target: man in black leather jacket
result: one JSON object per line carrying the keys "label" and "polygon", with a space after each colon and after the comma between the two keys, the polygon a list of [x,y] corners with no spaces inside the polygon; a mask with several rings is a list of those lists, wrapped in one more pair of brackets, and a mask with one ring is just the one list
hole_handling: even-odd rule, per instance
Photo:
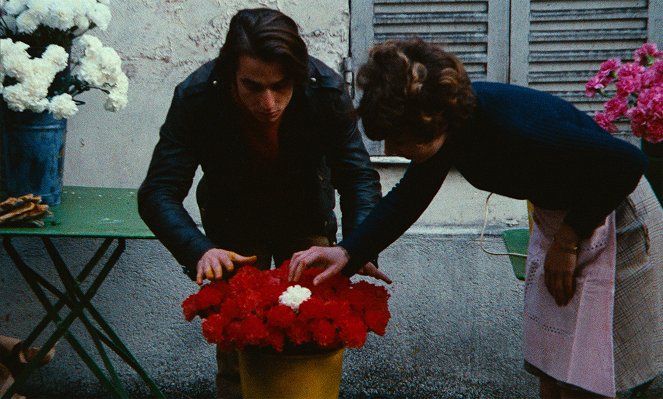
{"label": "man in black leather jacket", "polygon": [[[201,284],[205,278],[213,280],[243,264],[254,264],[269,269],[273,256],[276,266],[296,252],[315,245],[334,245],[337,227],[334,211],[336,187],[340,195],[343,233],[346,234],[366,216],[381,196],[378,174],[373,170],[358,130],[353,106],[340,76],[320,61],[310,56],[293,20],[279,12],[267,9],[241,10],[232,18],[226,40],[218,58],[202,66],[176,87],[171,106],[160,134],[146,178],[139,190],[138,200],[141,217],[192,278]],[[196,192],[205,234],[201,233],[183,205],[198,166],[202,166],[203,176]],[[383,279],[389,279],[368,262],[363,272]]]}

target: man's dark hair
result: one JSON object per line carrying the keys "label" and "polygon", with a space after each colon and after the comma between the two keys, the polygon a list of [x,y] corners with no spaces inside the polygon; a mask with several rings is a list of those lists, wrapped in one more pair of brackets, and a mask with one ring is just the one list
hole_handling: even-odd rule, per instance
{"label": "man's dark hair", "polygon": [[260,59],[265,62],[277,62],[283,66],[285,74],[292,79],[295,84],[305,84],[308,79],[308,54],[306,45],[300,35],[296,23],[288,16],[278,11],[266,8],[240,10],[231,20],[225,42],[220,51],[217,63],[222,81],[227,85],[235,79],[239,57],[244,55]]}

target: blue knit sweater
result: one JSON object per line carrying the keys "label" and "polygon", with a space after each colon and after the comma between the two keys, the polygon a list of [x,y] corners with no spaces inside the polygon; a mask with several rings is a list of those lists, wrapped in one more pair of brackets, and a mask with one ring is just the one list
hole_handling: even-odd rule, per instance
{"label": "blue knit sweater", "polygon": [[546,93],[518,86],[497,83],[477,82],[472,85],[478,100],[476,112],[464,129],[449,137],[438,153],[424,163],[411,164],[400,181],[381,201],[359,227],[339,244],[348,251],[351,261],[343,272],[348,275],[355,273],[365,260],[373,258],[401,235],[416,221],[433,199],[444,181],[451,167],[455,167],[469,183],[479,189],[517,199],[527,199],[540,208],[569,211],[565,220],[582,237],[588,236],[635,188],[646,167],[646,158],[638,148],[609,134],[598,126],[591,117],[564,100]]}

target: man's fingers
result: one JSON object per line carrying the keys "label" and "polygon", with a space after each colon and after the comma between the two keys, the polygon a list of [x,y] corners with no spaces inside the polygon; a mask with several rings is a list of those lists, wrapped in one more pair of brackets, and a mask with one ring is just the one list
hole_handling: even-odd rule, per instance
{"label": "man's fingers", "polygon": [[230,260],[232,263],[231,264],[237,263],[241,265],[251,264],[256,262],[257,260],[257,256],[253,255],[254,256],[243,256],[231,251],[228,251],[229,256]]}
{"label": "man's fingers", "polygon": [[213,268],[214,267],[210,267],[205,269],[205,276],[208,280],[212,280],[213,279],[215,274]]}
{"label": "man's fingers", "polygon": [[[231,256],[226,256],[219,258],[215,261],[217,261],[219,265],[219,270],[222,274],[223,273],[223,269],[230,272],[234,270],[234,265],[230,257]],[[217,277],[221,279],[221,276]]]}
{"label": "man's fingers", "polygon": [[257,260],[257,256],[253,255],[254,256],[246,256],[236,255],[236,257],[232,261],[242,265],[252,264],[256,262]]}
{"label": "man's fingers", "polygon": [[203,275],[203,271],[199,266],[197,269],[196,279],[196,283],[199,285],[202,285],[203,283],[204,278]]}

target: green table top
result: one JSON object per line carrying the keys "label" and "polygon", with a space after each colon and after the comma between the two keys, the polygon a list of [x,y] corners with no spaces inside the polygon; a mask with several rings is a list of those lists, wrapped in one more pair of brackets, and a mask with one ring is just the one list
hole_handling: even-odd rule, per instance
{"label": "green table top", "polygon": [[137,189],[65,186],[63,190],[60,205],[50,208],[54,216],[46,218],[44,227],[0,227],[0,235],[58,236],[64,237],[135,238],[151,239],[156,238],[139,217],[137,209]]}

